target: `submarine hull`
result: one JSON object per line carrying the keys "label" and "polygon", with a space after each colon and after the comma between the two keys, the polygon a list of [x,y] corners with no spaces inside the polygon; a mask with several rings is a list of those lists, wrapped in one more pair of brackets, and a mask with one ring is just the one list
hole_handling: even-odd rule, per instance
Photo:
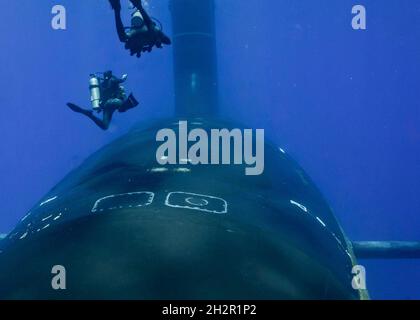
{"label": "submarine hull", "polygon": [[[177,128],[179,119],[172,119],[145,130],[138,127],[93,155],[55,187],[30,211],[0,245],[0,299],[358,299],[361,295],[351,287],[353,259],[351,249],[327,204],[310,179],[294,161],[280,149],[267,141],[265,148],[265,170],[261,176],[245,176],[245,165],[195,165],[190,164],[159,166],[156,161],[156,131],[162,128]],[[51,271],[57,264],[66,268],[66,290],[53,290],[51,283],[54,276]],[[191,128],[230,128],[231,124],[197,119],[191,122]]]}

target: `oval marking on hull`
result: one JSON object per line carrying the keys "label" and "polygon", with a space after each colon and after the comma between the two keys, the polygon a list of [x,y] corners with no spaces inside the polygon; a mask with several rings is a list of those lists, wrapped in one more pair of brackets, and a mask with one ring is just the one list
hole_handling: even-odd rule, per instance
{"label": "oval marking on hull", "polygon": [[185,201],[189,204],[196,206],[200,206],[200,207],[208,205],[209,203],[208,201],[204,199],[200,199],[192,197],[189,197],[188,199],[187,197]]}
{"label": "oval marking on hull", "polygon": [[186,209],[218,214],[226,214],[228,211],[227,207],[228,205],[226,201],[221,198],[208,195],[197,194],[193,193],[182,192],[178,191],[179,192],[170,192],[167,197],[165,201],[165,205],[170,207]]}

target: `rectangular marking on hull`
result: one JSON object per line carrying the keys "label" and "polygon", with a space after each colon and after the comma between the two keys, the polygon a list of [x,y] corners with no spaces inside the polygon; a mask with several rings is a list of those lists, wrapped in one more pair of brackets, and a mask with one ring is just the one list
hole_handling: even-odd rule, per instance
{"label": "rectangular marking on hull", "polygon": [[91,211],[92,213],[105,211],[110,210],[141,207],[150,205],[153,201],[154,197],[154,193],[142,191],[143,192],[135,192],[120,194],[112,195],[101,198],[96,201]]}
{"label": "rectangular marking on hull", "polygon": [[209,213],[224,214],[228,211],[227,207],[227,203],[224,199],[212,196],[192,193],[182,192],[170,192],[165,201],[165,205],[170,207],[201,211]]}

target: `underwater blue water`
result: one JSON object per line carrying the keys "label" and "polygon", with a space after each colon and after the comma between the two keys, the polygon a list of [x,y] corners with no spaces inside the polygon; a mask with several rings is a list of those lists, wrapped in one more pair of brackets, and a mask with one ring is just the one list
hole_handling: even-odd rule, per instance
{"label": "underwater blue water", "polygon": [[[313,179],[328,200],[348,236],[353,240],[420,240],[420,52],[420,3],[412,0],[340,0],[262,0],[258,1],[216,0],[220,100],[222,115],[256,128],[264,128],[267,135],[295,158]],[[2,109],[0,120],[0,233],[7,233],[44,194],[93,152],[124,133],[138,121],[146,123],[173,114],[172,48],[155,51],[138,59],[129,56],[118,41],[109,4],[104,0],[2,1],[0,39],[0,105]],[[64,103],[69,101],[88,106],[89,96],[87,85],[89,73],[109,69],[130,75],[126,86],[141,101],[141,107],[124,114],[117,114],[109,131],[104,133],[86,119],[68,110]],[[372,299],[420,299],[420,261],[379,261],[360,261],[367,269],[367,281]],[[168,1],[148,0],[150,12],[161,20],[169,35],[171,31]],[[361,3],[367,7],[367,31],[356,31],[351,28],[351,7]],[[67,31],[56,31],[51,28],[51,7],[57,3],[67,8]],[[128,3],[123,7],[128,14]]]}

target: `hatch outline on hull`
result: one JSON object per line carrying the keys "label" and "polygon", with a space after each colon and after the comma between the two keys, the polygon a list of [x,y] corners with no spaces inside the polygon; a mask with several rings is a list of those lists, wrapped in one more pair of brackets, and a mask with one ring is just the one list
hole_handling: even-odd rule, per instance
{"label": "hatch outline on hull", "polygon": [[[92,213],[101,212],[108,210],[112,210],[128,208],[136,208],[148,206],[152,204],[154,200],[155,194],[155,193],[147,191],[142,191],[138,192],[133,192],[120,194],[108,195],[110,196],[103,197],[97,200],[91,210]],[[139,204],[134,204],[126,206],[119,206],[119,205],[108,208],[99,209],[101,203],[105,200],[119,197],[136,195],[140,195],[142,194],[147,195],[149,196],[146,202]]]}
{"label": "hatch outline on hull", "polygon": [[[222,214],[226,214],[228,211],[228,206],[227,201],[221,198],[213,196],[192,193],[179,191],[169,192],[165,200],[165,205],[169,207],[176,208],[186,209],[200,211],[209,213]],[[208,199],[220,201],[222,204],[223,210],[211,210],[204,208],[201,206],[192,204],[190,198],[198,197],[206,202],[205,207],[209,202],[206,200]],[[186,205],[174,204],[170,203],[171,197],[175,195],[184,195],[185,199]]]}

